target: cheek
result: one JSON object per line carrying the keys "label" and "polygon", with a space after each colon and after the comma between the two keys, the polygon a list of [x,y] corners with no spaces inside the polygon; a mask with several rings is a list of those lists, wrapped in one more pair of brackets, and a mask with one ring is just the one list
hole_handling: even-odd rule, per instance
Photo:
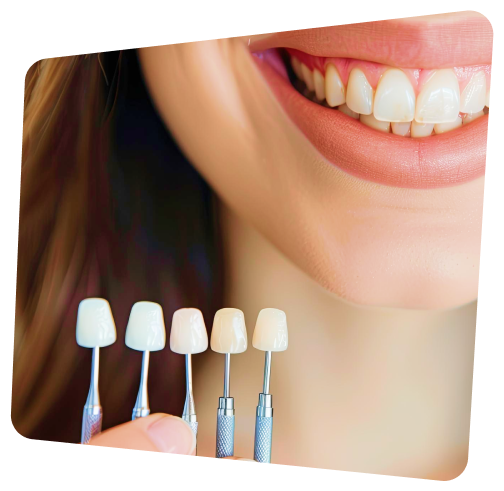
{"label": "cheek", "polygon": [[140,58],[149,90],[162,117],[186,155],[227,205],[251,223],[290,259],[325,288],[341,297],[358,304],[412,308],[438,308],[453,307],[474,300],[477,292],[483,178],[452,188],[423,191],[392,188],[362,181],[346,174],[324,160],[286,116],[259,73],[244,46],[234,39],[141,49]]}

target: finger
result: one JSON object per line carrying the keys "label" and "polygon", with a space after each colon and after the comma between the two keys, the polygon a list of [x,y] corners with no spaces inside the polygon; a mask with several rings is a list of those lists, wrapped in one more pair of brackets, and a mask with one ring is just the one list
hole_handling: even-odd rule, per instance
{"label": "finger", "polygon": [[92,438],[89,444],[99,446],[154,451],[190,455],[196,455],[196,438],[190,426],[180,418],[162,413],[158,413],[146,417],[137,419],[107,430]]}

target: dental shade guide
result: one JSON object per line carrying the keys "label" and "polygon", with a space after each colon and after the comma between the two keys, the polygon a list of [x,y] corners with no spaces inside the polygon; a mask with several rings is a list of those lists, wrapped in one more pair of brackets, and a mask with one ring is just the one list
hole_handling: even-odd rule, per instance
{"label": "dental shade guide", "polygon": [[244,352],[247,348],[247,334],[243,311],[232,308],[225,308],[216,312],[211,336],[211,349],[218,353],[225,354],[224,385],[224,396],[219,398],[219,406],[217,412],[216,453],[217,458],[229,457],[234,455],[234,440],[235,418],[234,399],[230,395],[230,364],[231,354],[236,354]]}
{"label": "dental shade guide", "polygon": [[267,463],[271,463],[273,417],[272,395],[270,393],[271,360],[272,352],[285,351],[288,346],[288,334],[286,316],[284,312],[278,309],[270,308],[260,310],[254,331],[252,343],[255,348],[265,352],[265,362],[264,371],[263,392],[259,394],[259,401],[256,412],[256,420],[254,446],[254,459],[258,462]]}
{"label": "dental shade guide", "polygon": [[141,373],[139,389],[135,405],[132,412],[132,420],[139,418],[148,416],[150,412],[148,394],[148,375],[150,352],[162,350],[165,346],[166,342],[166,332],[162,307],[157,303],[145,301],[141,301],[134,304],[131,311],[126,331],[125,342],[126,346],[132,349],[143,352]]}
{"label": "dental shade guide", "polygon": [[176,311],[173,316],[170,338],[170,348],[173,352],[185,355],[186,369],[186,397],[182,417],[190,426],[197,438],[198,425],[193,393],[192,382],[192,360],[191,355],[203,352],[208,348],[208,337],[204,321],[203,316],[200,310],[193,308],[184,308]]}
{"label": "dental shade guide", "polygon": [[76,329],[76,341],[80,346],[93,349],[91,376],[90,387],[83,413],[81,436],[81,443],[86,444],[96,435],[101,432],[103,413],[101,405],[98,387],[99,371],[99,348],[108,346],[114,343],[117,337],[116,328],[110,306],[107,300],[100,298],[89,298],[80,302],[78,310]]}

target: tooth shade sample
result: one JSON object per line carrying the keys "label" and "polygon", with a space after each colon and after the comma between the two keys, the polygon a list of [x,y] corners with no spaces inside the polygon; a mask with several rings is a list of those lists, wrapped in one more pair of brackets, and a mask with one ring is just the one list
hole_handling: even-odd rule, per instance
{"label": "tooth shade sample", "polygon": [[158,303],[143,301],[134,304],[131,311],[126,331],[125,343],[129,348],[140,351],[156,351],[161,350],[165,347],[166,341],[166,336],[163,312],[162,308]]}
{"label": "tooth shade sample", "polygon": [[365,75],[360,69],[356,68],[351,71],[347,85],[346,100],[347,105],[351,110],[360,114],[369,115],[373,113],[373,90]]}
{"label": "tooth shade sample", "polygon": [[380,121],[399,122],[409,122],[413,120],[415,115],[415,92],[407,76],[402,70],[396,69],[389,69],[384,74],[380,80],[375,95],[373,113],[375,118]]}
{"label": "tooth shade sample", "polygon": [[310,71],[306,65],[302,64],[301,65],[301,69],[303,76],[303,78],[306,84],[309,91],[314,91],[314,81],[312,72]]}
{"label": "tooth shade sample", "polygon": [[486,94],[486,98],[485,105],[487,107],[489,107],[489,100],[490,94],[490,90],[488,90]]}
{"label": "tooth shade sample", "polygon": [[457,117],[455,121],[447,123],[443,123],[435,124],[434,126],[434,130],[436,134],[440,134],[446,132],[451,131],[463,125],[461,117]]}
{"label": "tooth shade sample", "polygon": [[313,73],[314,84],[315,92],[316,96],[319,101],[323,101],[325,98],[325,82],[324,77],[319,71],[315,69]]}
{"label": "tooth shade sample", "polygon": [[412,121],[411,126],[411,137],[416,138],[422,137],[426,137],[431,135],[434,128],[434,124],[430,123],[419,123],[415,121]]}
{"label": "tooth shade sample", "polygon": [[342,82],[338,72],[335,66],[330,64],[326,67],[325,80],[325,92],[326,100],[329,106],[334,107],[339,106],[345,103],[345,87]]}
{"label": "tooth shade sample", "polygon": [[252,344],[257,349],[264,351],[283,351],[287,349],[288,345],[288,333],[286,315],[282,310],[271,308],[267,308],[260,311],[257,320],[253,336]]}
{"label": "tooth shade sample", "polygon": [[216,352],[221,353],[227,353],[236,354],[244,352],[247,348],[247,333],[245,323],[244,315],[241,310],[233,308],[225,308],[216,312],[213,325],[211,337],[211,349]]}
{"label": "tooth shade sample", "polygon": [[170,348],[173,352],[181,354],[194,354],[204,352],[208,346],[208,338],[203,316],[200,310],[193,308],[178,309],[173,316],[170,338]]}
{"label": "tooth shade sample", "polygon": [[359,114],[351,110],[346,104],[343,104],[338,107],[338,110],[342,112],[348,116],[354,119],[359,119]]}
{"label": "tooth shade sample", "polygon": [[386,133],[390,132],[390,122],[386,122],[377,120],[373,115],[366,115],[360,114],[360,122],[367,126],[379,131],[386,132]]}
{"label": "tooth shade sample", "polygon": [[116,332],[116,328],[109,303],[107,300],[100,298],[89,298],[80,302],[78,309],[76,332],[76,339],[78,344],[83,347],[89,348],[109,346],[115,342],[117,337]]}
{"label": "tooth shade sample", "polygon": [[464,89],[461,95],[460,106],[460,112],[469,114],[481,111],[485,107],[486,101],[486,77],[484,71],[479,71],[471,77],[471,79]]}
{"label": "tooth shade sample", "polygon": [[391,126],[392,133],[397,135],[404,136],[410,136],[411,130],[411,123],[409,122],[393,122],[392,121]]}
{"label": "tooth shade sample", "polygon": [[446,123],[456,121],[460,110],[460,92],[457,78],[452,69],[442,69],[434,72],[424,84],[418,97],[416,103],[415,121],[422,123]]}
{"label": "tooth shade sample", "polygon": [[482,109],[481,111],[474,113],[465,115],[462,120],[463,124],[467,124],[484,115],[484,111]]}

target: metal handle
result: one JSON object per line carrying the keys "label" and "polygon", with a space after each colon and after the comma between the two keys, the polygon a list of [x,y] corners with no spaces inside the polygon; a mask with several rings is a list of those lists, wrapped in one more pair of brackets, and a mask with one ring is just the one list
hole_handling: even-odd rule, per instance
{"label": "metal handle", "polygon": [[218,414],[217,417],[216,451],[216,457],[219,458],[230,457],[234,455],[234,439],[235,419],[234,415],[229,416]]}
{"label": "metal handle", "polygon": [[85,407],[83,413],[82,427],[81,438],[81,444],[88,444],[92,437],[100,433],[102,428],[102,410],[101,406],[95,406],[91,407]]}
{"label": "metal handle", "polygon": [[182,416],[182,419],[186,421],[191,428],[196,437],[197,437],[198,427],[198,422]]}
{"label": "metal handle", "polygon": [[271,463],[272,436],[273,422],[273,417],[261,416],[257,415],[256,418],[255,434],[254,449],[254,460],[263,463]]}

